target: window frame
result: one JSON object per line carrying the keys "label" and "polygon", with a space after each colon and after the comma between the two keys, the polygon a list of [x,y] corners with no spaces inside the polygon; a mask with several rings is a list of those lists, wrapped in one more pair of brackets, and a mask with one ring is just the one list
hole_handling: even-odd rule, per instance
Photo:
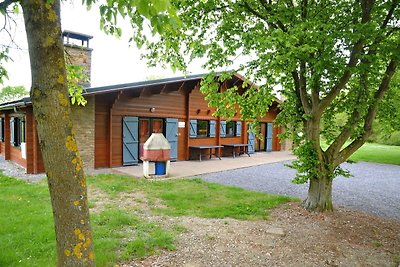
{"label": "window frame", "polygon": [[[208,120],[197,120],[196,138],[205,138],[210,137],[210,121]],[[201,124],[203,124],[204,121],[206,128],[204,129],[202,129],[204,128],[199,126],[203,126],[205,126]],[[200,132],[204,131],[205,130],[205,135],[203,132],[203,134]]]}
{"label": "window frame", "polygon": [[11,146],[18,148],[22,147],[21,146],[21,143],[26,143],[26,123],[25,116],[14,116],[10,118],[10,140]]}
{"label": "window frame", "polygon": [[[226,121],[225,132],[225,137],[236,137],[237,135],[236,130],[237,132],[237,122],[235,121]],[[229,129],[231,129],[227,126],[230,124],[232,124],[232,129],[234,131],[230,134],[228,130]]]}

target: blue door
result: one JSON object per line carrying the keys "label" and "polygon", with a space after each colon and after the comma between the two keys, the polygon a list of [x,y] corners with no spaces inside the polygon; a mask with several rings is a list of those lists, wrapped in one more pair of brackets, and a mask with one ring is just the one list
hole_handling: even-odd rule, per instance
{"label": "blue door", "polygon": [[253,154],[255,151],[255,134],[252,132],[248,132],[248,145],[249,143],[248,152],[249,154]]}
{"label": "blue door", "polygon": [[167,118],[166,121],[166,138],[170,144],[171,145],[171,149],[170,153],[171,157],[171,161],[176,161],[177,159],[178,145],[178,119],[171,118]]}
{"label": "blue door", "polygon": [[123,164],[124,166],[137,164],[139,160],[138,157],[138,146],[139,142],[138,133],[138,117],[123,117]]}
{"label": "blue door", "polygon": [[273,123],[267,123],[267,127],[266,140],[266,150],[267,152],[271,152],[272,150],[273,134]]}

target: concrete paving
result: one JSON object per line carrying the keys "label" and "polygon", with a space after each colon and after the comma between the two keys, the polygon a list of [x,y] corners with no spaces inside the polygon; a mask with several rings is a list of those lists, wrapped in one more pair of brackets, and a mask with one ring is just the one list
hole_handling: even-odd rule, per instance
{"label": "concrete paving", "polygon": [[[205,159],[201,161],[197,160],[184,161],[172,162],[171,164],[169,178],[173,178],[192,177],[204,174],[229,170],[255,166],[268,163],[272,163],[290,160],[294,159],[295,157],[290,151],[280,151],[278,152],[260,152],[252,154],[250,157],[244,154],[235,158],[231,157],[221,157],[221,161],[217,158]],[[135,166],[131,166],[112,168],[112,172],[137,177],[143,177],[143,169],[142,164]],[[150,173],[154,173],[154,163],[151,167]]]}

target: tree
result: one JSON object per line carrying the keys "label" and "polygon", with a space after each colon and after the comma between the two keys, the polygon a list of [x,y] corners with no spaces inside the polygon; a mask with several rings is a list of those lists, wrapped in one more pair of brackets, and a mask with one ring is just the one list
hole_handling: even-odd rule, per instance
{"label": "tree", "polygon": [[[372,124],[381,103],[388,91],[389,85],[398,65],[400,53],[400,5],[398,0],[315,1],[303,0],[296,1],[236,0],[218,1],[176,0],[172,3],[177,9],[183,24],[178,35],[165,33],[161,37],[154,39],[143,36],[142,41],[149,49],[147,56],[154,64],[160,60],[183,70],[192,59],[202,57],[207,59],[205,67],[212,70],[232,65],[238,58],[243,57],[242,65],[234,70],[242,72],[260,85],[243,84],[249,88],[243,95],[236,86],[219,93],[217,82],[222,82],[230,76],[230,72],[223,72],[214,80],[214,73],[203,80],[202,89],[210,103],[218,108],[216,114],[228,116],[234,112],[235,103],[239,104],[242,117],[256,119],[265,113],[266,106],[272,99],[270,95],[274,88],[282,87],[281,93],[286,99],[282,105],[283,110],[279,116],[278,123],[287,127],[286,137],[291,137],[297,146],[294,152],[298,158],[291,166],[297,169],[296,183],[309,183],[308,198],[302,203],[306,209],[316,211],[332,210],[332,183],[335,176],[347,173],[339,166],[362,146],[370,135]],[[348,120],[335,131],[331,130],[335,113],[343,113]],[[325,136],[328,149],[321,149],[321,136]],[[321,121],[329,126],[322,130]]]}
{"label": "tree", "polygon": [[16,100],[29,95],[29,93],[24,86],[7,86],[0,90],[0,102],[8,102],[14,100]]}
{"label": "tree", "polygon": [[[10,9],[16,11],[18,4],[22,6],[30,56],[32,79],[31,98],[35,117],[37,124],[38,137],[46,171],[53,211],[57,244],[58,266],[94,266],[94,258],[93,241],[88,209],[86,179],[74,135],[69,96],[64,50],[61,34],[60,9],[60,0],[5,0],[0,2],[0,12],[6,16]],[[101,24],[105,31],[120,36],[121,32],[117,25],[117,18],[122,17],[129,18],[132,22],[132,27],[138,31],[143,29],[142,23],[147,21],[155,33],[163,30],[162,25],[171,30],[178,25],[178,21],[167,0],[135,1],[136,2],[118,1],[108,1],[104,4],[99,4],[102,17]],[[7,47],[0,52],[0,61],[8,60]],[[7,75],[6,70],[0,65],[0,82]],[[85,2],[89,7],[98,1],[88,0]]]}

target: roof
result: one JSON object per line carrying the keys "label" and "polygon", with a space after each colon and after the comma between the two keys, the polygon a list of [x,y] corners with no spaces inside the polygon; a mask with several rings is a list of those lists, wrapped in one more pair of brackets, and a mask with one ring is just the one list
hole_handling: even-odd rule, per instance
{"label": "roof", "polygon": [[167,84],[199,80],[206,74],[196,74],[198,75],[185,76],[169,78],[153,80],[149,80],[131,83],[120,84],[107,86],[87,88],[85,93],[82,95],[92,95],[112,92],[124,90],[128,90],[145,87],[156,86]]}
{"label": "roof", "polygon": [[[103,94],[122,91],[127,90],[139,90],[143,88],[155,87],[165,85],[176,83],[180,83],[189,85],[194,87],[196,83],[200,81],[205,74],[197,74],[195,75],[185,76],[169,78],[153,80],[149,80],[137,82],[112,85],[107,86],[86,88],[83,93],[84,96]],[[30,97],[26,97],[21,99],[0,104],[0,110],[7,110],[12,109],[15,107],[22,107],[27,106],[32,104]],[[236,73],[233,77],[237,79],[234,83],[241,80],[244,81],[244,77]]]}
{"label": "roof", "polygon": [[[83,95],[86,96],[109,93],[113,92],[117,92],[125,90],[140,89],[144,87],[159,86],[168,84],[192,81],[196,81],[201,79],[205,74],[196,74],[198,75],[183,76],[179,77],[167,78],[163,79],[151,80],[137,82],[112,85],[99,87],[91,87],[85,89]],[[0,110],[5,110],[12,109],[15,107],[23,107],[32,104],[30,97],[26,97],[20,99],[7,102],[0,104]]]}
{"label": "roof", "polygon": [[94,37],[86,34],[83,34],[81,33],[65,30],[62,32],[62,36],[64,37],[71,38],[84,41],[88,41],[88,40],[93,38]]}

